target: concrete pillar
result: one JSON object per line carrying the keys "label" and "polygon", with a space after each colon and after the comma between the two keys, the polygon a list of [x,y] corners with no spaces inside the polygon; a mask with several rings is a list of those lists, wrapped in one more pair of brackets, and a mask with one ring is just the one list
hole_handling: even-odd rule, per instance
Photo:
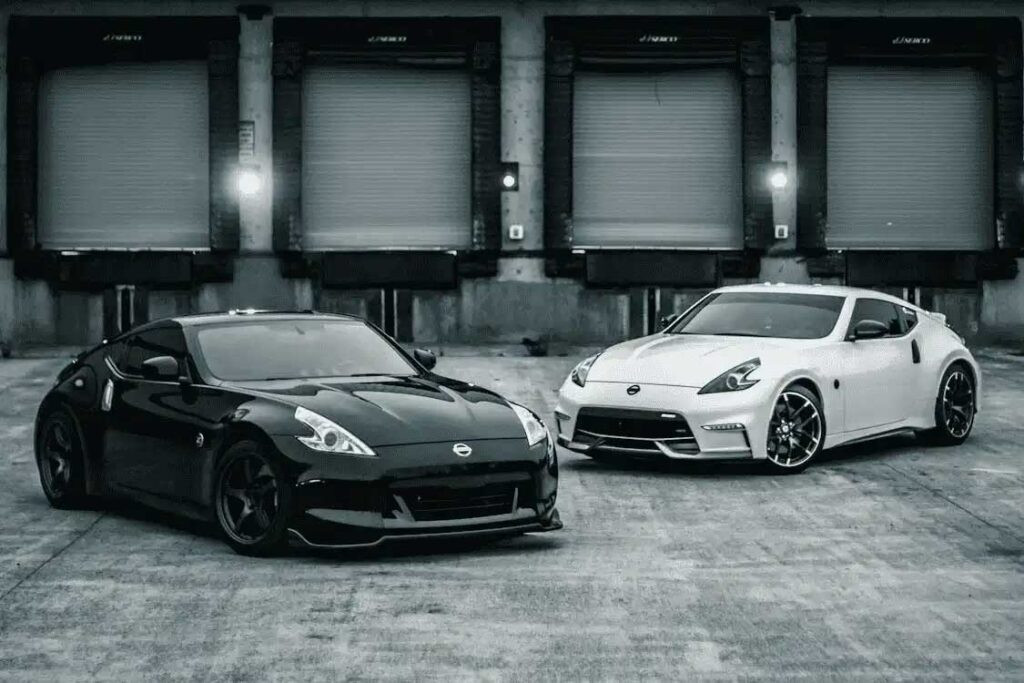
{"label": "concrete pillar", "polygon": [[[502,160],[519,162],[519,191],[502,193],[503,244],[505,249],[539,250],[543,247],[543,121],[545,31],[542,13],[530,3],[514,3],[502,17],[501,56],[501,138]],[[524,240],[509,240],[509,226],[514,224],[524,225]]]}
{"label": "concrete pillar", "polygon": [[240,248],[242,252],[266,254],[272,252],[272,98],[273,86],[271,70],[272,58],[272,16],[268,14],[260,19],[249,19],[243,14],[240,19],[239,90],[239,120],[253,121],[255,126],[254,155],[251,163],[257,166],[262,179],[262,190],[253,195],[240,197]]}
{"label": "concrete pillar", "polygon": [[0,14],[0,344],[11,343],[14,335],[13,330],[16,321],[13,264],[7,257],[6,195],[7,177],[7,39],[8,12],[3,10]]}
{"label": "concrete pillar", "polygon": [[797,167],[797,87],[796,34],[795,21],[791,16],[773,13],[770,32],[771,72],[771,144],[773,161],[788,162],[790,171],[790,183],[786,189],[773,192],[773,212],[775,225],[789,225],[789,237],[784,240],[776,240],[769,252],[792,252],[796,246],[796,192],[800,171]]}

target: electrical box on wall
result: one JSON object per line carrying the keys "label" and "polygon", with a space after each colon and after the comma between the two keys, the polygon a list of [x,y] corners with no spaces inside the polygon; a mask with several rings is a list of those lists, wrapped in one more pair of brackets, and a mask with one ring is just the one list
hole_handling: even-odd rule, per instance
{"label": "electrical box on wall", "polygon": [[783,240],[788,238],[789,228],[788,224],[775,224],[775,239],[779,240]]}
{"label": "electrical box on wall", "polygon": [[516,240],[516,241],[524,239],[524,226],[520,224],[513,224],[509,226],[509,231],[508,235],[510,240]]}

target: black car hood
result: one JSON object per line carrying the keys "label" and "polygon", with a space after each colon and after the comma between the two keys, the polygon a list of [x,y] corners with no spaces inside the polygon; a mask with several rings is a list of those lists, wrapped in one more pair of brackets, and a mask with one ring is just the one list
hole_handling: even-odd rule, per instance
{"label": "black car hood", "polygon": [[465,383],[434,376],[406,377],[375,376],[355,378],[319,378],[311,380],[272,380],[253,382],[231,382],[234,386],[247,392],[268,397],[306,408],[335,422],[372,447],[391,445],[505,438],[525,438],[522,424],[506,401],[493,392]]}

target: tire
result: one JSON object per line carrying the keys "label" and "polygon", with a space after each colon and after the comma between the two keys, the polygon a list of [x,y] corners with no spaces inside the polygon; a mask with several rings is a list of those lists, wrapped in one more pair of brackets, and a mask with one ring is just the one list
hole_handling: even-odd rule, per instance
{"label": "tire", "polygon": [[963,362],[955,362],[943,374],[935,401],[935,427],[922,433],[925,441],[931,445],[942,446],[960,445],[968,438],[973,428],[976,414],[976,401],[975,384],[972,372]]}
{"label": "tire", "polygon": [[257,441],[243,440],[232,445],[224,453],[215,471],[214,486],[214,515],[217,526],[226,543],[239,554],[253,556],[273,556],[287,547],[287,530],[292,499],[292,492],[279,459],[273,452]]}
{"label": "tire", "polygon": [[774,474],[793,474],[803,471],[814,461],[823,449],[825,437],[825,422],[820,402],[813,392],[800,385],[790,385],[781,392],[773,407],[766,438],[768,457],[764,464],[768,472]]}
{"label": "tire", "polygon": [[51,506],[61,509],[76,509],[85,507],[88,501],[85,482],[85,450],[84,441],[76,419],[66,407],[61,406],[54,409],[44,417],[36,435],[35,454],[42,488]]}

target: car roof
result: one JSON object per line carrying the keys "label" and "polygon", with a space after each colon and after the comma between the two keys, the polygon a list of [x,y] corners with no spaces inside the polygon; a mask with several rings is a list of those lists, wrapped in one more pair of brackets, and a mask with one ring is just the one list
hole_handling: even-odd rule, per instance
{"label": "car roof", "polygon": [[199,313],[161,318],[141,324],[119,335],[115,339],[159,327],[176,324],[182,327],[194,328],[209,325],[218,325],[250,322],[255,319],[267,320],[343,320],[365,322],[362,318],[354,315],[326,313],[311,310],[295,311],[251,309],[233,309],[226,311]]}
{"label": "car roof", "polygon": [[277,321],[282,320],[336,320],[363,321],[363,319],[353,315],[326,313],[310,310],[293,311],[279,310],[247,309],[234,309],[227,311],[202,313],[177,316],[170,319],[185,327],[195,327],[207,325],[219,325],[227,323],[242,323],[257,320]]}
{"label": "car roof", "polygon": [[849,297],[867,297],[881,299],[912,308],[917,308],[907,301],[887,293],[869,289],[837,285],[801,284],[775,283],[759,283],[755,284],[735,285],[722,287],[715,290],[717,292],[735,291],[740,292],[760,292],[805,294]]}

